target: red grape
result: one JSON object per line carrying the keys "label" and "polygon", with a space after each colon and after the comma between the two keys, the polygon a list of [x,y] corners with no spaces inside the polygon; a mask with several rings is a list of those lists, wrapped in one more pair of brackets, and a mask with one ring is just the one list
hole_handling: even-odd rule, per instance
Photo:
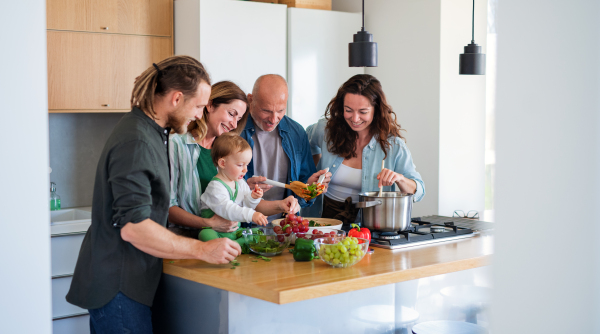
{"label": "red grape", "polygon": [[289,221],[293,221],[296,220],[296,215],[294,214],[290,214],[286,217]]}
{"label": "red grape", "polygon": [[296,226],[295,225],[292,229],[292,230],[294,233],[298,233],[299,232],[299,228]]}

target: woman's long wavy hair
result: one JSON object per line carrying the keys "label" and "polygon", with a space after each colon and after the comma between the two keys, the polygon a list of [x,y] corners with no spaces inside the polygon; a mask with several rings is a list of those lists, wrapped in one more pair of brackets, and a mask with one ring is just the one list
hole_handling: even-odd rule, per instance
{"label": "woman's long wavy hair", "polygon": [[[216,83],[212,86],[211,93],[209,100],[215,109],[222,104],[228,104],[236,100],[240,100],[246,103],[246,109],[244,114],[241,119],[237,124],[237,128],[231,131],[239,135],[244,128],[249,114],[249,109],[247,97],[241,88],[231,81],[223,81]],[[209,116],[206,106],[203,111],[203,117],[193,122],[188,126],[188,130],[192,135],[197,143],[200,143],[206,135],[207,131],[207,124]]]}
{"label": "woman's long wavy hair", "polygon": [[380,82],[373,76],[365,74],[353,76],[340,87],[335,97],[331,100],[326,109],[325,116],[327,121],[326,128],[328,150],[334,154],[349,159],[356,156],[358,133],[351,129],[344,117],[344,99],[347,93],[365,96],[374,108],[374,114],[372,123],[370,125],[369,131],[371,135],[376,137],[386,157],[391,144],[386,140],[390,137],[398,137],[403,138],[400,133],[403,129],[399,125],[396,120],[396,115],[387,101]]}

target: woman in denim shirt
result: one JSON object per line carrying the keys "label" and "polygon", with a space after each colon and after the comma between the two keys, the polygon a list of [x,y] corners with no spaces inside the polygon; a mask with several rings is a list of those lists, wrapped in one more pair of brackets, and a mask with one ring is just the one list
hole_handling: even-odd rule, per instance
{"label": "woman in denim shirt", "polygon": [[[384,191],[399,191],[412,194],[415,202],[420,201],[426,192],[421,176],[416,170],[410,153],[400,133],[401,128],[396,121],[396,116],[387,102],[380,83],[376,78],[370,75],[355,75],[342,85],[326,109],[325,118],[306,129],[317,170],[328,168],[332,175],[328,190],[323,196],[319,196],[312,207],[304,209],[302,215],[310,217],[337,218],[348,224],[355,221],[357,210],[354,205],[358,200],[358,192],[377,191],[381,185]],[[384,159],[384,170],[380,168]]]}

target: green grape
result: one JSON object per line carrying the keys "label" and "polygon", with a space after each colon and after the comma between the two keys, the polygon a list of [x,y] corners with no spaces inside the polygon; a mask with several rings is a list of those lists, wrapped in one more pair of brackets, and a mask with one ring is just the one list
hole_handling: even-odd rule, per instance
{"label": "green grape", "polygon": [[325,251],[327,254],[331,254],[331,250],[328,246],[325,250]]}
{"label": "green grape", "polygon": [[324,255],[322,256],[325,261],[330,261],[330,257],[328,255]]}
{"label": "green grape", "polygon": [[339,245],[341,246],[338,246],[339,250],[343,253],[346,253],[347,252],[347,248],[343,245]]}
{"label": "green grape", "polygon": [[332,263],[336,265],[340,263],[340,261],[336,258],[337,259],[333,259]]}
{"label": "green grape", "polygon": [[341,254],[339,253],[335,253],[334,257],[335,259],[339,259]]}

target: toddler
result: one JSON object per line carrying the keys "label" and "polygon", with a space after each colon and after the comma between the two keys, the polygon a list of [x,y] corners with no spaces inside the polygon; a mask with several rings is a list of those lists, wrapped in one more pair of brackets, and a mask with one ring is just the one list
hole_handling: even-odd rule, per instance
{"label": "toddler", "polygon": [[[225,219],[238,222],[238,227],[240,221],[256,223],[263,226],[268,224],[267,217],[261,213],[254,210],[261,200],[264,191],[258,187],[251,191],[244,178],[247,171],[247,166],[252,158],[252,151],[250,145],[241,137],[233,133],[224,133],[215,139],[211,151],[212,160],[218,171],[217,175],[210,181],[205,191],[201,196],[201,217],[209,218],[216,214]],[[210,228],[203,228],[199,235],[199,240],[206,241],[217,238],[226,237],[236,241],[240,244],[244,253],[248,252],[246,245],[240,230],[233,232],[217,232]]]}

